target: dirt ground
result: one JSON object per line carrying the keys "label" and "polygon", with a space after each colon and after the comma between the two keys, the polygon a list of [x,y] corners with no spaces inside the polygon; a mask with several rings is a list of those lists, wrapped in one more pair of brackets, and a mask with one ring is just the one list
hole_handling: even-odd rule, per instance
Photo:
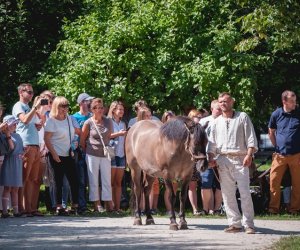
{"label": "dirt ground", "polygon": [[155,218],[156,225],[144,226],[133,226],[133,218],[129,217],[112,218],[106,217],[68,217],[46,216],[44,217],[22,218],[14,218],[0,219],[0,249],[82,249],[143,249],[219,249],[265,249],[273,243],[280,239],[280,237],[292,235],[300,235],[300,220],[277,221],[271,220],[255,220],[257,234],[253,235],[248,235],[243,232],[232,234],[224,233],[223,230],[227,225],[227,219],[187,218],[189,229],[185,230],[173,231],[169,230],[169,219],[162,217]]}

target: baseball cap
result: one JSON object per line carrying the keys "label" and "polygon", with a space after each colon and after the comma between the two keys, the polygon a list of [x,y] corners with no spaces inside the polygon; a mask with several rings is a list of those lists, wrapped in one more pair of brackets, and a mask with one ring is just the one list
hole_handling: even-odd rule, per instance
{"label": "baseball cap", "polygon": [[86,93],[82,93],[78,96],[77,101],[78,105],[79,104],[83,101],[86,100],[91,100],[95,98],[93,97],[92,97]]}
{"label": "baseball cap", "polygon": [[12,115],[8,115],[3,118],[3,122],[6,122],[8,126],[10,126],[18,123],[19,121],[20,120],[16,118]]}

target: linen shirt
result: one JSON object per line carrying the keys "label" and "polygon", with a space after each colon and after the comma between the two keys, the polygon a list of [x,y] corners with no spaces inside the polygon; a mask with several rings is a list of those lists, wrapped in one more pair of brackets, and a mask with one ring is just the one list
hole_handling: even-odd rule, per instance
{"label": "linen shirt", "polygon": [[215,119],[212,123],[211,128],[211,132],[209,138],[208,144],[208,148],[207,152],[216,155],[220,154],[239,155],[246,155],[248,148],[253,147],[257,152],[257,141],[253,125],[250,119],[246,113],[242,112],[234,112],[233,118],[226,118],[221,115]]}

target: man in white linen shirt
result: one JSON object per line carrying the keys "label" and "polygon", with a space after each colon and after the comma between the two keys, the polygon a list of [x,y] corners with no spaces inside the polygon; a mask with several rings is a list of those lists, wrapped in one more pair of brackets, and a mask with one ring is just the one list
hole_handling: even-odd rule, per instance
{"label": "man in white linen shirt", "polygon": [[[253,153],[257,152],[257,141],[252,122],[246,113],[233,110],[234,100],[229,93],[225,92],[219,95],[218,99],[220,107],[222,111],[222,115],[215,119],[211,127],[211,132],[209,138],[207,154],[210,166],[218,165],[221,185],[221,189],[227,217],[229,225],[224,231],[230,233],[240,232],[243,225],[247,234],[254,234],[254,213],[253,204],[250,192],[250,188],[249,167],[252,162]],[[236,182],[240,193],[243,218],[238,207],[236,196]]]}

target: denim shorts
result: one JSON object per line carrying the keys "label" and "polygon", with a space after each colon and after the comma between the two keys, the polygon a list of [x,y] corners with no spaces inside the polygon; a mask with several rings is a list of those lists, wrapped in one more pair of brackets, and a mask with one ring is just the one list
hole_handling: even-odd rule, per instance
{"label": "denim shorts", "polygon": [[125,168],[126,164],[126,159],[124,155],[124,157],[120,157],[116,156],[111,160],[111,167],[114,168]]}
{"label": "denim shorts", "polygon": [[208,168],[206,171],[202,172],[200,172],[201,174],[201,188],[204,189],[210,189],[215,188],[220,189],[220,184],[216,177],[215,176],[214,172],[212,168]]}

